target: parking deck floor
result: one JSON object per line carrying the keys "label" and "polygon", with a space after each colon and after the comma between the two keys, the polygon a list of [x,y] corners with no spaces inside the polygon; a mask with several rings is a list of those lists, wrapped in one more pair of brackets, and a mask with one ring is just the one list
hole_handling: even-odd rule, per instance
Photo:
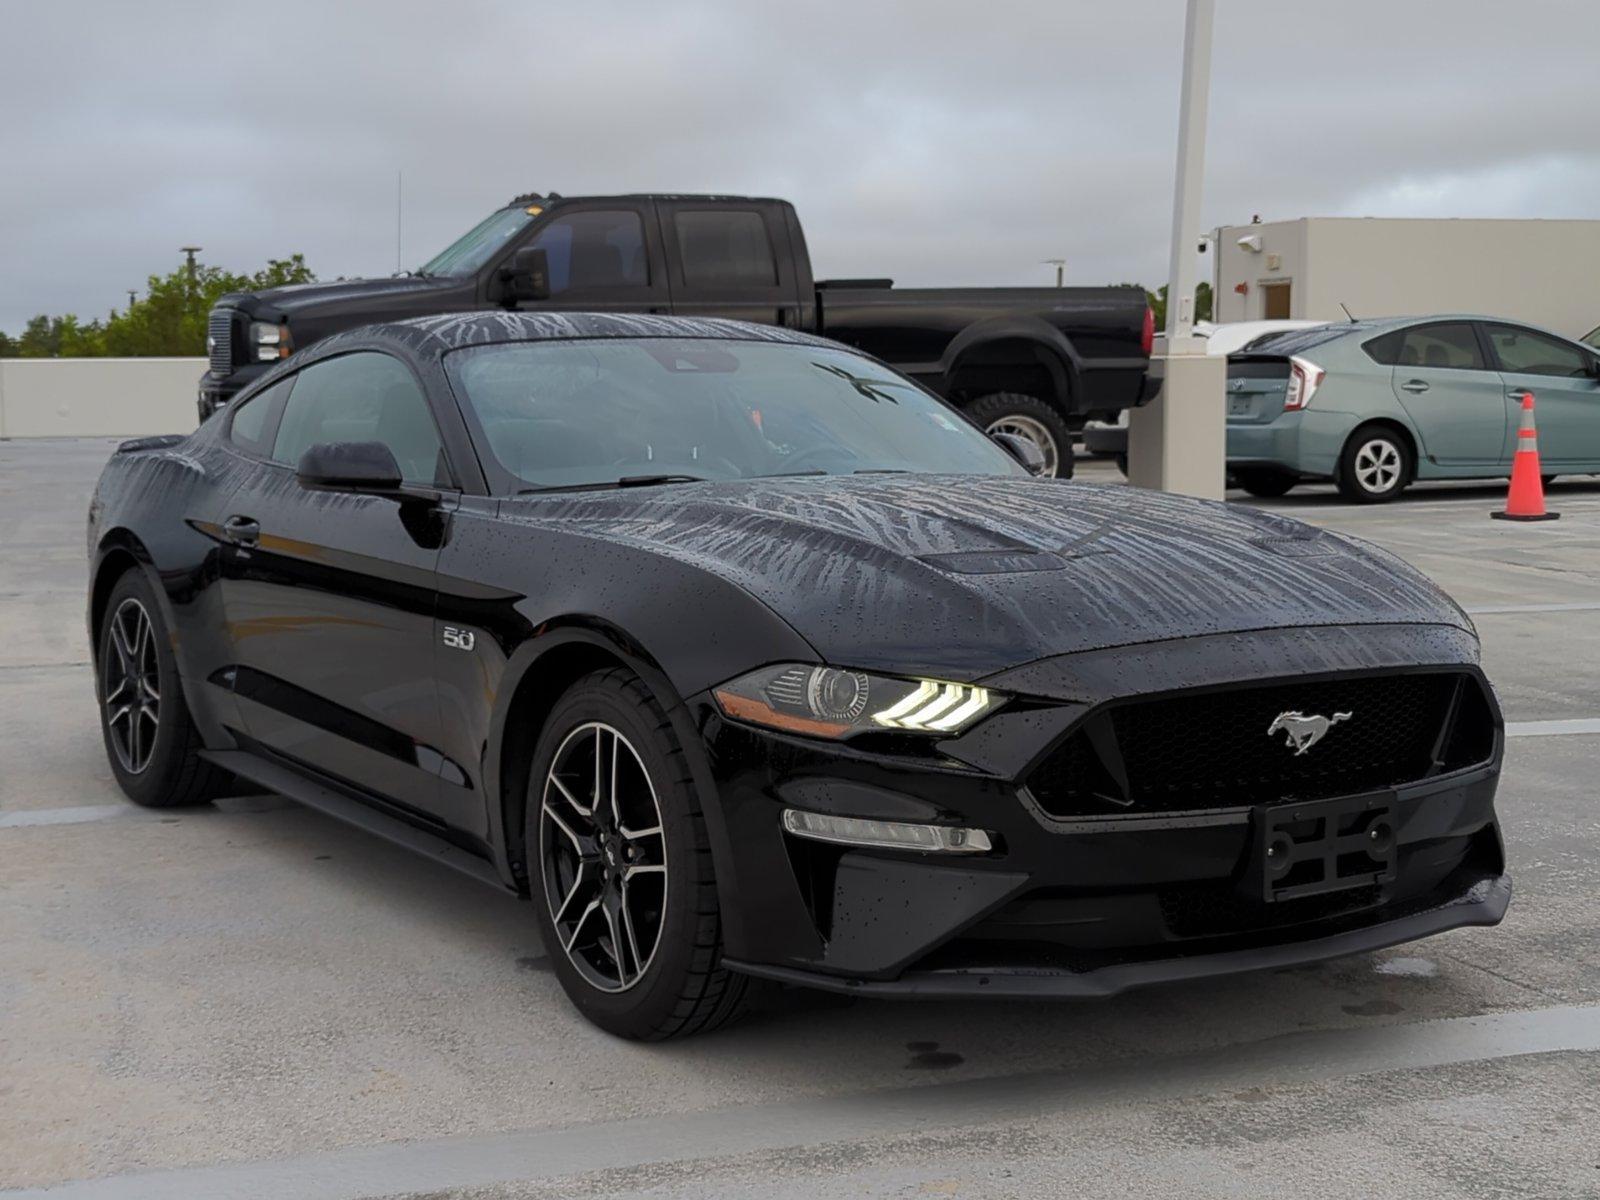
{"label": "parking deck floor", "polygon": [[[1600,1188],[1600,480],[1556,484],[1550,498],[1562,521],[1522,526],[1487,520],[1497,487],[1422,487],[1386,508],[1347,508],[1326,488],[1304,489],[1265,506],[1381,543],[1433,575],[1474,615],[1512,733],[1500,797],[1517,893],[1506,923],[1329,964],[1134,993],[1111,1002],[1062,1005],[854,1002],[802,993],[716,1037],[656,1047],[618,1042],[587,1026],[563,1000],[527,909],[506,897],[296,805],[259,795],[174,813],[141,812],[124,802],[104,764],[83,627],[84,509],[111,442],[0,442],[0,1083],[0,1197],[711,1197],[915,1197],[1596,1197]],[[1083,477],[1116,478],[1098,462]]]}

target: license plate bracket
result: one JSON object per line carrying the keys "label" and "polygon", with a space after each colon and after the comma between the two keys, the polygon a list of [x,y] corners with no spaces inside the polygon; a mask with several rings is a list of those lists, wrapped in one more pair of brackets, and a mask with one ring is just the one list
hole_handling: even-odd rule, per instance
{"label": "license plate bracket", "polygon": [[1274,902],[1394,881],[1397,865],[1397,842],[1392,791],[1314,801],[1281,803],[1257,808],[1253,824],[1255,831],[1254,876],[1259,882],[1263,901]]}

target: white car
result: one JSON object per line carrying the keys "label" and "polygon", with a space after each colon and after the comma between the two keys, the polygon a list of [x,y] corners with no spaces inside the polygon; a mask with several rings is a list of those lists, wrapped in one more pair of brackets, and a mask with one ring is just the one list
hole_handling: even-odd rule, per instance
{"label": "white car", "polygon": [[[1328,324],[1324,321],[1277,319],[1216,324],[1208,321],[1196,322],[1193,328],[1196,335],[1206,337],[1206,352],[1208,356],[1225,356],[1268,334]],[[1114,457],[1125,475],[1127,470],[1127,437],[1128,409],[1120,410],[1116,422],[1088,421],[1082,434],[1085,451],[1099,457]]]}

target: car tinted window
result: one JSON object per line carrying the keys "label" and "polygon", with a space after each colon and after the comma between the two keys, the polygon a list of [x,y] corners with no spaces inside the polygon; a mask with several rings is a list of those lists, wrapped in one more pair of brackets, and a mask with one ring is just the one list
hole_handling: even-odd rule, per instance
{"label": "car tinted window", "polygon": [[275,461],[295,467],[306,450],[315,444],[337,442],[381,442],[394,454],[406,483],[447,483],[438,433],[423,393],[409,370],[400,361],[382,353],[360,352],[325,360],[299,371],[280,424],[272,455]]}
{"label": "car tinted window", "polygon": [[1402,345],[1405,335],[1405,330],[1398,330],[1367,341],[1363,343],[1363,349],[1374,361],[1386,365],[1395,365],[1399,364]]}
{"label": "car tinted window", "polygon": [[1259,352],[1288,356],[1301,354],[1316,347],[1345,336],[1364,327],[1348,325],[1326,325],[1308,328],[1271,333],[1254,340],[1241,349],[1252,353]]}
{"label": "car tinted window", "polygon": [[269,441],[278,411],[294,382],[292,377],[282,380],[245,400],[232,411],[228,431],[229,440],[239,448],[253,454],[267,455],[271,448]]}
{"label": "car tinted window", "polygon": [[856,354],[820,346],[704,339],[598,339],[480,346],[455,351],[445,358],[458,394],[464,397],[485,457],[504,469],[506,489],[612,483],[628,476],[675,474],[722,480],[795,474],[903,471],[1006,475],[1022,473],[1012,458],[939,399],[890,370]]}
{"label": "car tinted window", "polygon": [[744,210],[680,211],[673,216],[685,280],[691,286],[751,287],[771,288],[779,283],[776,260],[763,217],[759,212]]}
{"label": "car tinted window", "polygon": [[1481,370],[1485,365],[1478,340],[1470,324],[1463,322],[1453,322],[1411,327],[1403,331],[1398,353],[1397,365],[1430,368]]}
{"label": "car tinted window", "polygon": [[1502,325],[1488,325],[1488,334],[1501,368],[1505,372],[1566,377],[1583,377],[1589,373],[1590,356],[1577,346],[1544,334],[1518,327]]}
{"label": "car tinted window", "polygon": [[629,210],[596,210],[577,212],[555,218],[537,233],[530,245],[546,252],[550,293],[553,297],[569,290],[649,286],[649,271],[642,224],[639,213]]}

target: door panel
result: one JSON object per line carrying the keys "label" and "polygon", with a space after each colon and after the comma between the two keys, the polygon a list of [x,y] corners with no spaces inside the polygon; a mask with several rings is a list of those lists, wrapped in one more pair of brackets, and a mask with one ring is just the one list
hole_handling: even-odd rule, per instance
{"label": "door panel", "polygon": [[1476,332],[1469,322],[1444,322],[1410,327],[1395,345],[1399,359],[1392,372],[1392,391],[1418,431],[1423,455],[1443,466],[1496,465],[1501,461],[1507,430],[1507,408],[1503,384],[1497,373],[1487,368]]}
{"label": "door panel", "polygon": [[438,815],[439,723],[434,673],[435,570],[445,514],[421,501],[313,492],[300,486],[291,469],[262,463],[230,500],[223,530],[253,521],[257,530],[223,552],[224,607],[235,659],[233,686],[247,733],[274,750],[424,813]]}
{"label": "door panel", "polygon": [[1504,453],[1508,461],[1514,452],[1522,394],[1534,393],[1541,467],[1600,469],[1600,382],[1590,372],[1591,355],[1586,349],[1531,329],[1490,323],[1484,327],[1496,357],[1512,417]]}

